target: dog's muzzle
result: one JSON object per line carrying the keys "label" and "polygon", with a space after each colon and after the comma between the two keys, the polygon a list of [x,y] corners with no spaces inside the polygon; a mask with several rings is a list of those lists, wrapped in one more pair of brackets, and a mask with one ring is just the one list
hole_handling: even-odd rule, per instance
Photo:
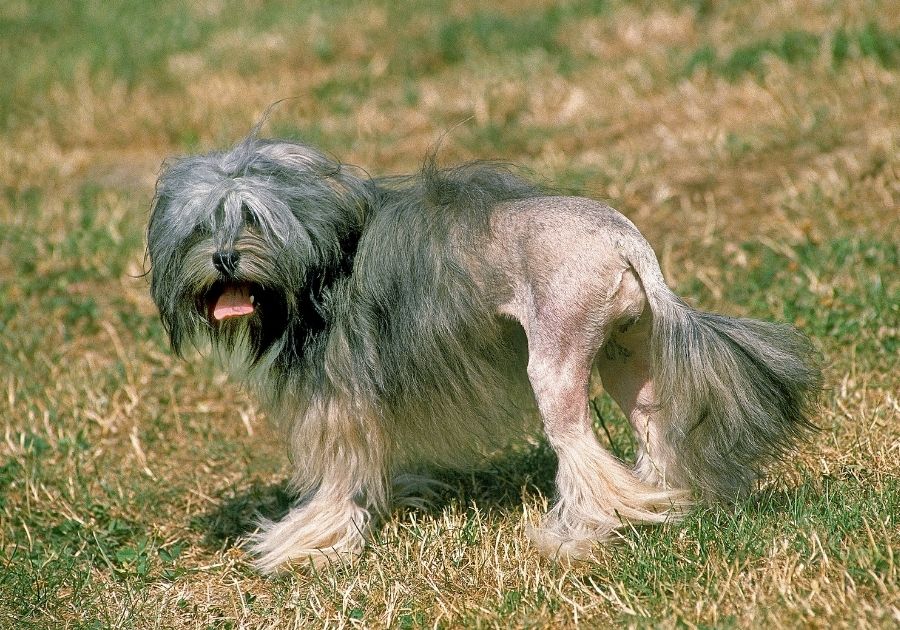
{"label": "dog's muzzle", "polygon": [[240,257],[240,253],[235,250],[218,250],[212,256],[212,261],[215,269],[227,277],[231,277],[235,275]]}
{"label": "dog's muzzle", "polygon": [[238,277],[238,265],[240,258],[240,252],[233,249],[221,249],[212,254],[212,261],[214,268],[222,275],[223,280],[216,283],[213,289],[207,296],[207,308],[212,319],[217,321],[250,315],[254,312],[257,298],[254,285],[241,281]]}

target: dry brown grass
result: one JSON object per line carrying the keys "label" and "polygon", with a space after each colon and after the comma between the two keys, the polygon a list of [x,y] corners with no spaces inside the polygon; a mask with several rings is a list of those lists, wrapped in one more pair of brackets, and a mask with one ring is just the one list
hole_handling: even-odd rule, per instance
{"label": "dry brown grass", "polygon": [[[0,47],[17,61],[0,151],[0,564],[0,625],[51,627],[482,627],[537,626],[892,627],[900,622],[900,464],[900,402],[897,385],[900,93],[897,66],[863,54],[857,43],[839,66],[830,51],[837,32],[859,33],[873,23],[897,45],[900,16],[885,2],[611,2],[599,15],[569,2],[546,47],[531,47],[516,34],[548,1],[481,3],[460,1],[388,6],[255,4],[244,12],[226,2],[196,4],[193,19],[215,21],[208,37],[126,77],[111,64],[90,62],[99,31],[62,50],[39,46],[41,29],[26,2],[0,8],[11,33],[33,48]],[[497,156],[524,165],[542,179],[608,199],[635,221],[657,248],[670,282],[707,309],[794,320],[812,335],[825,354],[829,387],[818,421],[824,432],[753,499],[736,507],[701,510],[681,525],[633,533],[623,545],[602,549],[596,564],[562,568],[541,559],[527,543],[523,528],[543,511],[554,465],[544,448],[498,464],[493,474],[464,476],[432,511],[401,511],[379,530],[379,542],[353,567],[263,580],[234,541],[248,531],[254,510],[272,513],[284,506],[285,450],[254,404],[204,362],[180,363],[169,353],[143,278],[143,229],[159,163],[169,155],[219,147],[239,139],[273,102],[284,97],[267,126],[274,133],[295,133],[376,174],[413,170],[443,133],[443,160]],[[729,78],[711,66],[683,71],[692,53],[709,44],[720,56],[796,29],[820,37],[816,54],[801,62],[763,55],[761,69]],[[506,17],[489,23],[500,34],[479,40],[477,16]],[[441,28],[446,27],[464,53],[442,49]],[[162,2],[159,21],[178,14]],[[71,73],[51,72],[70,60]]]}

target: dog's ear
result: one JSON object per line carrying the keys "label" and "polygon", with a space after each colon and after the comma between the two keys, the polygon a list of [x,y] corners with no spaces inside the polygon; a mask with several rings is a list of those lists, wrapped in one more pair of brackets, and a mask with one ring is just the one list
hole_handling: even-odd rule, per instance
{"label": "dog's ear", "polygon": [[195,315],[183,312],[176,300],[172,275],[174,271],[173,265],[177,265],[178,253],[177,245],[173,240],[169,214],[174,198],[162,191],[162,184],[157,184],[157,193],[151,205],[147,236],[147,245],[145,257],[145,268],[150,280],[150,292],[160,314],[160,319],[167,334],[173,353],[180,358],[184,357],[186,343],[196,326],[196,322],[189,320]]}

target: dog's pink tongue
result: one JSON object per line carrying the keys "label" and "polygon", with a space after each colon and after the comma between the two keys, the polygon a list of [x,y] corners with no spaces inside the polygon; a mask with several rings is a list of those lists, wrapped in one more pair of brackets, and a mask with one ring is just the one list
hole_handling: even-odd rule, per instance
{"label": "dog's pink tongue", "polygon": [[214,306],[213,315],[216,320],[220,320],[252,314],[254,309],[251,299],[249,287],[240,285],[229,285],[218,298]]}

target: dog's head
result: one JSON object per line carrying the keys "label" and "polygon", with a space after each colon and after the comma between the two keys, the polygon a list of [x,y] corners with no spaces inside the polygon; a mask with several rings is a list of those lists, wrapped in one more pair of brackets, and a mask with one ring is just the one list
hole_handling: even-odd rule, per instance
{"label": "dog's head", "polygon": [[326,302],[328,287],[336,275],[347,273],[372,195],[370,180],[350,174],[340,164],[311,147],[293,142],[264,140],[251,136],[229,151],[177,159],[166,165],[158,183],[148,231],[148,254],[151,266],[151,292],[175,351],[182,354],[185,344],[207,336],[219,350],[247,350],[244,358],[254,365],[268,354],[277,354],[284,350],[299,351],[312,334],[323,327],[328,316]]}

